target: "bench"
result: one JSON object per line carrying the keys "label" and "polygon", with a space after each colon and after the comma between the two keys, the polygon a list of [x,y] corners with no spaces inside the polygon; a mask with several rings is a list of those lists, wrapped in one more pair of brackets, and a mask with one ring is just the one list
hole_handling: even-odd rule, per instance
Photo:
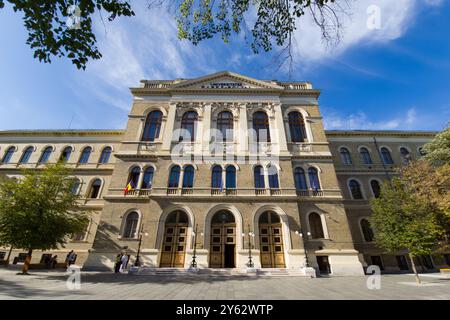
{"label": "bench", "polygon": [[441,275],[445,278],[450,278],[450,268],[445,268],[447,269],[440,269],[440,271]]}

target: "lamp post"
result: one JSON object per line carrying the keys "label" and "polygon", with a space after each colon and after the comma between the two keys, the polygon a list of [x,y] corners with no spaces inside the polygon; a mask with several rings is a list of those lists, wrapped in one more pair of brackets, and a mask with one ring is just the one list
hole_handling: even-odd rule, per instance
{"label": "lamp post", "polygon": [[[294,232],[301,238],[303,238],[304,242],[305,261],[305,267],[310,268],[307,254],[307,249],[305,243],[305,239],[302,237],[304,236],[302,230]],[[307,239],[309,239],[309,237],[311,234],[308,230],[307,235]]]}
{"label": "lamp post", "polygon": [[195,228],[194,235],[194,243],[193,254],[192,261],[190,267],[190,268],[195,269],[197,268],[196,256],[197,238],[197,233],[198,225],[197,223]]}
{"label": "lamp post", "polygon": [[250,232],[250,225],[248,225],[248,230],[249,230],[248,234],[248,238],[249,254],[249,260],[247,264],[247,265],[249,268],[253,268],[254,266],[254,264],[252,260],[252,251],[251,253],[252,246],[252,242],[251,240],[253,236],[254,238],[254,234],[251,230]]}
{"label": "lamp post", "polygon": [[[143,232],[143,228],[144,224],[142,224],[139,233],[139,238],[138,249],[136,257],[136,262],[135,260],[134,266],[140,266],[140,251],[142,242]],[[145,233],[145,236],[149,235],[147,234],[149,233]]]}

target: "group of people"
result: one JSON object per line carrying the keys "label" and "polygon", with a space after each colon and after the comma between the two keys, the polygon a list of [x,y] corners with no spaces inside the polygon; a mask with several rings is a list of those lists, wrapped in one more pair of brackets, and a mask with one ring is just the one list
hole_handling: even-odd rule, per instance
{"label": "group of people", "polygon": [[56,255],[52,256],[47,256],[45,257],[43,262],[46,264],[47,268],[52,269],[54,269],[55,268],[58,261],[57,260],[58,256]]}
{"label": "group of people", "polygon": [[124,253],[121,253],[116,256],[115,266],[114,269],[115,273],[119,273],[125,271],[127,268],[130,257],[131,256]]}

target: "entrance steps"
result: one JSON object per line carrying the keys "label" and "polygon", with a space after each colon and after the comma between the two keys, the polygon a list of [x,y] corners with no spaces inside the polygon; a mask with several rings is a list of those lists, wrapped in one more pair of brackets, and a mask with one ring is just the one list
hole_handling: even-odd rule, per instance
{"label": "entrance steps", "polygon": [[138,275],[168,276],[240,276],[273,277],[282,277],[286,276],[291,277],[295,276],[298,277],[311,277],[311,275],[306,273],[301,269],[271,268],[256,268],[251,270],[232,268],[234,269],[220,268],[200,268],[196,270],[192,270],[183,268],[163,268],[145,267],[144,267],[129,270],[129,274]]}

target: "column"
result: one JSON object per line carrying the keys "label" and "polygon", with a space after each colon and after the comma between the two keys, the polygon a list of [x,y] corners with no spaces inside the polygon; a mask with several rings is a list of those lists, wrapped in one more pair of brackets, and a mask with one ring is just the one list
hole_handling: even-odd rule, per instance
{"label": "column", "polygon": [[174,129],[176,112],[176,108],[177,108],[175,103],[171,103],[169,106],[169,110],[165,125],[163,137],[162,148],[163,151],[167,151],[170,152],[172,140],[173,140],[173,133]]}
{"label": "column", "polygon": [[201,126],[200,135],[202,143],[202,150],[203,154],[209,153],[208,150],[209,150],[209,146],[211,135],[211,112],[212,108],[211,104],[206,104],[205,106],[204,104],[203,115],[203,120]]}
{"label": "column", "polygon": [[248,150],[248,136],[249,138],[248,129],[247,110],[247,106],[245,103],[240,105],[239,120],[238,137],[239,145],[239,149],[238,149],[240,153],[245,154]]}
{"label": "column", "polygon": [[288,153],[286,134],[285,129],[282,111],[281,108],[281,104],[275,104],[274,106],[275,126],[276,130],[277,128],[277,141],[279,148],[279,153],[281,154],[285,153],[284,154]]}

